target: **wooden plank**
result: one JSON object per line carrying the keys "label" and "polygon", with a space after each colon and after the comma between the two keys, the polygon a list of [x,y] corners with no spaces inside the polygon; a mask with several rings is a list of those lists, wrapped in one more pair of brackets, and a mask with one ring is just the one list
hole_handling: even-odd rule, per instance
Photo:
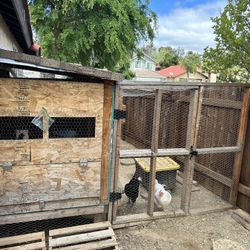
{"label": "wooden plank", "polygon": [[[195,90],[196,91],[192,93],[192,98],[189,106],[189,110],[188,125],[186,139],[186,147],[188,150],[192,146],[196,149],[197,143],[198,131],[200,119],[203,94],[203,87],[201,87],[199,91]],[[192,185],[194,170],[195,156],[191,157],[187,156],[186,163],[185,168],[184,166],[183,186],[181,198],[181,208],[187,215],[189,212],[191,199]]]}
{"label": "wooden plank", "polygon": [[16,244],[21,243],[27,243],[32,241],[43,240],[45,237],[45,233],[43,232],[36,232],[38,233],[33,233],[21,235],[15,236],[10,237],[0,238],[0,245],[1,247],[4,246]]}
{"label": "wooden plank", "polygon": [[250,231],[250,214],[249,214],[246,212],[240,209],[236,209],[238,210],[234,210],[231,215],[233,219],[239,223],[245,228],[249,231]]}
{"label": "wooden plank", "polygon": [[86,76],[115,81],[119,81],[123,79],[122,75],[118,73],[115,73],[110,71],[88,67],[81,66],[79,65],[62,62],[51,59],[40,57],[30,55],[22,53],[0,49],[0,58],[5,58],[17,61],[24,63],[24,68],[27,68],[31,70],[42,71],[39,69],[39,65],[43,71],[47,68],[47,72],[51,71],[55,71],[59,74],[61,73],[62,74],[73,73],[78,75],[82,75]]}
{"label": "wooden plank", "polygon": [[[152,150],[150,149],[135,149],[131,150],[120,150],[120,158],[131,158],[150,157],[152,154]],[[187,149],[183,148],[174,148],[170,149],[158,149],[158,152],[154,154],[157,156],[168,156],[185,155],[189,155],[189,151]]]}
{"label": "wooden plank", "polygon": [[108,198],[108,183],[109,179],[108,177],[109,173],[110,153],[111,128],[112,120],[112,111],[113,89],[113,84],[109,82],[106,82],[104,86],[104,94],[103,115],[103,120],[102,141],[102,157],[101,178],[101,187],[100,198],[101,202],[107,202]]}
{"label": "wooden plank", "polygon": [[156,164],[157,156],[153,154],[158,152],[159,131],[160,121],[161,107],[162,95],[162,91],[158,89],[157,89],[155,94],[154,113],[153,121],[152,136],[151,149],[153,153],[150,163],[149,185],[148,199],[148,203],[147,212],[149,216],[152,216],[154,211],[155,188],[156,168]]}
{"label": "wooden plank", "polygon": [[[118,192],[119,173],[120,169],[120,152],[121,138],[122,122],[121,120],[117,120],[115,121],[116,129],[114,132],[115,133],[116,131],[116,139],[114,144],[114,148],[115,147],[113,152],[114,158],[114,166],[113,185],[112,189],[114,192]],[[115,104],[116,108],[120,109],[122,107],[123,103],[123,93],[120,88],[119,85],[116,89],[116,95]],[[112,210],[111,214],[112,220],[112,222],[116,220],[118,206],[117,202],[113,202],[113,204],[111,204]]]}
{"label": "wooden plank", "polygon": [[[83,169],[78,165],[80,163],[39,165],[34,166],[30,165],[26,166],[13,166],[12,170],[7,173],[3,171],[0,171],[0,192],[1,196],[0,203],[0,215],[6,214],[17,213],[22,213],[28,210],[29,212],[42,211],[38,204],[41,199],[44,203],[43,210],[50,210],[70,207],[87,205],[88,199],[92,205],[94,201],[88,198],[94,198],[99,197],[100,187],[100,170],[101,162],[89,162],[87,167]],[[78,202],[76,199],[82,199],[87,198],[86,202],[82,200]]]}
{"label": "wooden plank", "polygon": [[101,241],[88,243],[75,245],[73,246],[61,247],[55,249],[59,250],[80,250],[78,249],[85,250],[89,250],[104,249],[114,247],[118,244],[116,240],[112,238],[112,239],[103,240]]}
{"label": "wooden plank", "polygon": [[149,215],[145,213],[133,214],[122,216],[118,216],[116,221],[112,224],[115,224],[112,226],[116,228],[115,225],[124,225],[126,228],[126,224],[137,223],[154,220],[166,218],[180,217],[185,216],[185,213],[180,209],[179,209],[175,211],[175,214],[171,211],[162,212],[158,211],[153,213],[153,216],[149,216]]}
{"label": "wooden plank", "polygon": [[32,243],[18,246],[3,248],[0,250],[33,250],[46,249],[45,244],[45,242],[35,242],[37,243]]}
{"label": "wooden plank", "polygon": [[250,198],[250,187],[247,186],[240,183],[239,186],[239,192]]}
{"label": "wooden plank", "polygon": [[229,187],[231,186],[232,181],[231,179],[216,172],[206,167],[201,164],[197,163],[195,163],[195,170],[201,172],[201,173],[206,175],[219,182]]}
{"label": "wooden plank", "polygon": [[250,89],[246,89],[244,95],[243,100],[243,104],[241,112],[240,121],[240,128],[238,136],[237,144],[243,148],[240,152],[236,153],[234,162],[232,183],[230,192],[230,196],[229,200],[232,205],[236,205],[239,186],[240,175],[242,162],[244,145],[245,141],[245,137],[247,128],[248,116],[250,100]]}
{"label": "wooden plank", "polygon": [[230,147],[221,147],[205,148],[198,148],[196,149],[198,153],[198,155],[211,154],[220,153],[224,153],[239,152],[243,149],[242,148],[241,146],[234,146]]}
{"label": "wooden plank", "polygon": [[51,248],[55,247],[64,246],[68,245],[75,244],[92,241],[104,239],[109,237],[114,236],[114,234],[113,230],[111,228],[96,232],[90,232],[86,234],[83,233],[83,234],[72,235],[63,237],[56,238],[54,239],[52,238],[49,244]]}
{"label": "wooden plank", "polygon": [[58,236],[56,237],[69,234],[84,233],[92,231],[98,231],[96,230],[106,229],[110,227],[111,226],[110,222],[98,222],[100,223],[95,223],[82,225],[70,227],[63,228],[52,230],[49,231],[49,237]]}
{"label": "wooden plank", "polygon": [[250,87],[250,84],[242,83],[223,83],[215,82],[217,83],[205,82],[186,82],[184,86],[183,83],[179,82],[175,82],[163,81],[159,83],[160,82],[154,81],[140,81],[140,82],[133,80],[124,80],[117,83],[121,86],[122,86],[123,89],[130,87],[140,87],[148,87],[150,86],[155,89],[156,88],[161,88],[162,89],[167,86],[177,86],[188,89],[190,87],[196,87],[198,90],[198,87],[202,86],[206,87],[204,86],[225,87]]}
{"label": "wooden plank", "polygon": [[58,210],[50,211],[39,212],[27,213],[22,213],[13,215],[1,216],[0,217],[0,225],[1,225],[24,222],[30,221],[34,221],[34,217],[37,220],[43,220],[59,218],[76,216],[83,215],[92,215],[100,213],[104,213],[104,206],[88,206],[90,207],[85,207],[71,208]]}

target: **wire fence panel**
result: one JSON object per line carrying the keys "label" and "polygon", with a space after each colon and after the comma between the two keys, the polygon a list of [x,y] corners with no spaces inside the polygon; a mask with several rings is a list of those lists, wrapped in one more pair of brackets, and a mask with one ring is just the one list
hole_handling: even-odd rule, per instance
{"label": "wire fence panel", "polygon": [[[240,120],[243,99],[244,87],[226,86],[203,86],[198,88],[189,86],[156,86],[150,85],[130,87],[123,87],[123,103],[126,107],[127,117],[122,126],[121,139],[122,158],[120,160],[120,169],[119,174],[120,190],[124,194],[122,200],[118,205],[117,216],[149,213],[150,202],[148,198],[153,191],[153,206],[154,214],[163,211],[167,214],[175,214],[183,208],[183,202],[187,202],[188,209],[184,212],[206,209],[222,208],[227,207],[232,183],[235,160],[235,155],[242,149],[237,143],[240,127]],[[153,134],[155,122],[154,118],[155,94],[157,89],[161,90],[160,118],[159,126],[156,130],[159,134],[157,150],[153,150]],[[135,180],[134,189],[135,200],[128,207],[129,195],[125,195],[125,189]],[[151,171],[155,159],[155,178],[150,188],[150,176],[154,175]],[[149,156],[140,158],[135,155],[143,148],[143,153]],[[188,196],[190,201],[184,199]]]}

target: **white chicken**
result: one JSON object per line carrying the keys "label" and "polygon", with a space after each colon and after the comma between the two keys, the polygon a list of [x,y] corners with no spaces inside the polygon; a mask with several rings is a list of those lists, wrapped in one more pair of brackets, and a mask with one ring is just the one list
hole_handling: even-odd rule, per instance
{"label": "white chicken", "polygon": [[155,202],[158,208],[162,208],[164,211],[170,205],[172,198],[170,192],[166,191],[163,185],[159,183],[157,179],[155,179]]}

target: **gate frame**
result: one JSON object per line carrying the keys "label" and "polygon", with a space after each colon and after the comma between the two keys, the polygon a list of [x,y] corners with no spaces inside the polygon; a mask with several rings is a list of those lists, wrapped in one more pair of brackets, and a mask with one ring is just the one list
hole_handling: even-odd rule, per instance
{"label": "gate frame", "polygon": [[[236,154],[233,167],[233,177],[227,185],[230,186],[230,198],[229,202],[234,206],[236,205],[237,196],[239,189],[239,184],[240,174],[245,137],[248,119],[248,114],[250,103],[250,84],[220,83],[196,83],[189,82],[184,85],[176,82],[148,82],[126,81],[119,82],[116,88],[116,99],[115,103],[116,108],[122,108],[123,89],[146,89],[155,90],[155,97],[154,112],[151,149],[120,150],[121,130],[122,120],[115,121],[114,132],[114,171],[112,176],[111,189],[114,193],[118,191],[117,186],[118,182],[120,159],[124,158],[139,157],[150,157],[150,184],[148,204],[146,213],[124,216],[120,216],[117,221],[117,202],[110,202],[108,218],[117,228],[120,225],[132,225],[159,218],[184,216],[190,214],[190,206],[192,186],[196,156],[194,154],[190,159],[191,147],[200,155],[206,154],[227,153],[231,152]],[[243,87],[245,88],[241,111],[238,138],[236,146],[228,147],[196,148],[199,126],[201,115],[204,87]],[[182,90],[186,90],[190,89],[194,90],[191,99],[189,109],[187,135],[185,148],[178,148],[158,149],[159,128],[162,90],[178,89]],[[177,210],[175,215],[169,214],[162,212],[154,212],[154,181],[156,174],[156,160],[157,156],[181,156],[185,156],[185,169],[183,179],[183,187],[186,186],[186,189],[182,188],[181,201],[181,208]],[[229,181],[226,176],[220,183],[224,184]]]}

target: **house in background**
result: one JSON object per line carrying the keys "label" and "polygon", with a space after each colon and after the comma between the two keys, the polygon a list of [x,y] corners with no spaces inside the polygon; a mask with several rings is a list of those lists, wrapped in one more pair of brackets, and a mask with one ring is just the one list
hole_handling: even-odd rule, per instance
{"label": "house in background", "polygon": [[[40,56],[41,52],[40,46],[33,41],[32,31],[30,23],[30,19],[28,7],[27,0],[1,0],[0,3],[0,49],[8,50],[10,51],[21,52],[27,54],[33,55]],[[12,76],[26,77],[29,75],[29,71],[21,70],[16,69],[11,71]],[[7,77],[9,73],[5,72],[1,69],[1,74],[6,74]]]}
{"label": "house in background", "polygon": [[136,57],[138,56],[136,55],[132,58],[130,66],[130,70],[135,74],[135,78],[134,76],[133,80],[138,81],[164,81],[165,79],[165,77],[157,72],[156,69],[157,66],[156,61],[146,54],[144,52],[143,55],[141,58]]}
{"label": "house in background", "polygon": [[181,82],[188,82],[186,81],[193,82],[216,82],[216,74],[210,74],[202,72],[202,70],[198,69],[194,72],[193,73],[189,73],[189,77],[185,68],[179,65],[175,65],[161,70],[158,72],[164,76],[166,81]]}

